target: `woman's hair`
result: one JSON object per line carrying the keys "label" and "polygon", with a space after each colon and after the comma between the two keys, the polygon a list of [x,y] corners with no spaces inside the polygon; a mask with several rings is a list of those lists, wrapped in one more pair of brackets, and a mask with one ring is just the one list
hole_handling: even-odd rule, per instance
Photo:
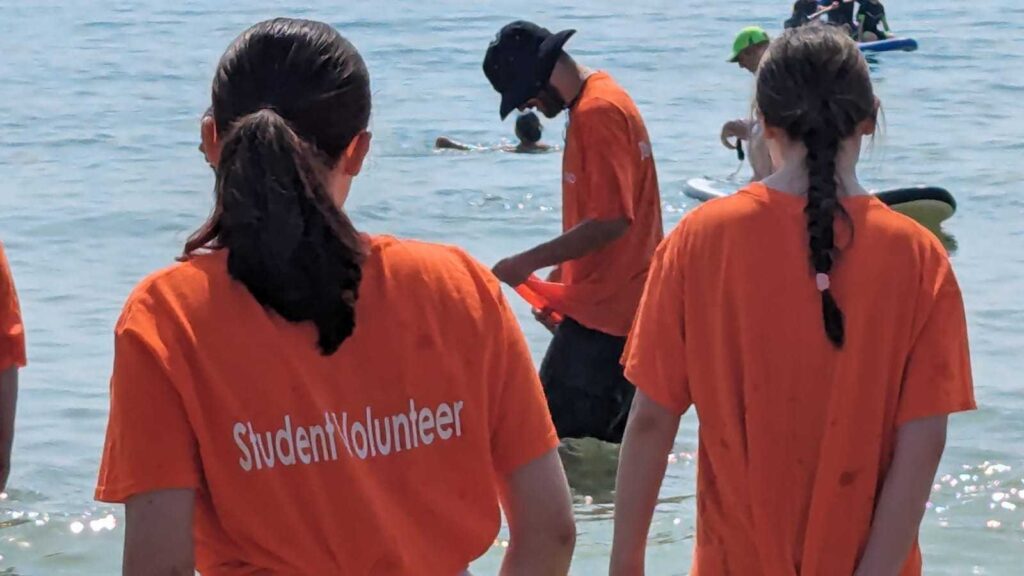
{"label": "woman's hair", "polygon": [[228,249],[227,270],[263,305],[291,322],[312,321],[318,331],[318,347],[325,356],[334,353],[355,328],[354,310],[365,257],[364,241],[327,189],[327,177],[355,137],[367,128],[371,109],[369,77],[364,61],[354,46],[327,24],[303,20],[275,19],[259,23],[242,33],[222,56],[212,85],[212,112],[222,146],[216,173],[216,205],[210,218],[186,243],[183,259],[203,249]]}
{"label": "woman's hair", "polygon": [[850,219],[838,200],[835,162],[841,142],[855,133],[859,124],[875,115],[876,103],[867,65],[856,43],[834,26],[815,26],[788,30],[771,44],[759,68],[756,102],[766,124],[784,130],[790,138],[803,143],[807,149],[806,161],[809,179],[805,210],[811,261],[821,293],[825,332],[832,343],[840,348],[844,341],[844,322],[843,315],[829,288],[830,282],[828,277],[838,253],[834,237],[834,221],[836,213]]}
{"label": "woman's hair", "polygon": [[539,119],[535,113],[529,112],[518,116],[516,121],[515,130],[516,135],[525,143],[532,144],[539,142],[542,136],[542,126]]}

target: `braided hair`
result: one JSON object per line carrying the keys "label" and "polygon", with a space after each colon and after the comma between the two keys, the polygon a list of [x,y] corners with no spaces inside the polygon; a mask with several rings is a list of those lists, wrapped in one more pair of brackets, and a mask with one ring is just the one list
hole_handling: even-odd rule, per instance
{"label": "braided hair", "polygon": [[861,122],[873,116],[876,110],[875,99],[867,65],[856,43],[834,26],[807,26],[787,31],[771,44],[758,71],[756,102],[766,124],[784,130],[790,139],[803,143],[807,149],[806,162],[809,183],[805,209],[810,261],[821,296],[825,334],[836,347],[842,347],[845,336],[843,314],[831,290],[830,275],[839,252],[835,244],[834,223],[837,214],[849,221],[849,216],[839,202],[836,174],[836,159],[842,141],[853,135]]}

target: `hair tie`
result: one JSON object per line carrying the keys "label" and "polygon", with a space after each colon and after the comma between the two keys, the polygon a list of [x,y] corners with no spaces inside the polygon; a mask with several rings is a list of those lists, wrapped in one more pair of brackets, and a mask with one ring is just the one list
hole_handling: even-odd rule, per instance
{"label": "hair tie", "polygon": [[818,291],[823,292],[830,289],[830,278],[828,274],[822,273],[817,273],[815,277],[817,287]]}

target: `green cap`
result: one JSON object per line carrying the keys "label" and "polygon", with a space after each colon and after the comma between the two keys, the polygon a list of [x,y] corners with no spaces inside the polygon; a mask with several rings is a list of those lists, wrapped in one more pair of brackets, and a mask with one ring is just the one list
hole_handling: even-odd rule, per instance
{"label": "green cap", "polygon": [[732,55],[728,62],[736,62],[740,53],[748,47],[771,41],[765,30],[757,26],[750,26],[740,31],[734,41]]}

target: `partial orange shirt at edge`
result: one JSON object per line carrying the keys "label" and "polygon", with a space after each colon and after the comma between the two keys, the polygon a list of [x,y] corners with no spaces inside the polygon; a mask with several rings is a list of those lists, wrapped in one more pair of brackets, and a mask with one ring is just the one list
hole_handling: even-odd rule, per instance
{"label": "partial orange shirt at edge", "polygon": [[0,244],[0,371],[13,367],[23,367],[27,364],[25,344],[25,336],[19,301],[15,287],[14,280],[2,244]]}

